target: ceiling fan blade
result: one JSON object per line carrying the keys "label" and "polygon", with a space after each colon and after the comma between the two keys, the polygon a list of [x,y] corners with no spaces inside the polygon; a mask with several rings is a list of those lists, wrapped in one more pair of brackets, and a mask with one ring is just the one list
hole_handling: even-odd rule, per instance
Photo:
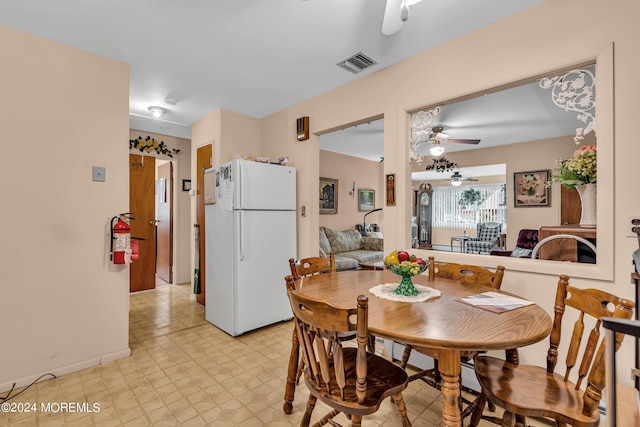
{"label": "ceiling fan blade", "polygon": [[386,35],[390,35],[394,34],[399,31],[402,27],[404,23],[401,19],[401,8],[402,0],[387,0],[383,19],[382,28],[382,33]]}
{"label": "ceiling fan blade", "polygon": [[447,139],[446,142],[451,143],[470,144],[476,144],[480,143],[481,140],[479,139]]}
{"label": "ceiling fan blade", "polygon": [[474,178],[467,177],[463,177],[462,179],[461,177],[461,180],[466,181],[479,181],[478,179]]}

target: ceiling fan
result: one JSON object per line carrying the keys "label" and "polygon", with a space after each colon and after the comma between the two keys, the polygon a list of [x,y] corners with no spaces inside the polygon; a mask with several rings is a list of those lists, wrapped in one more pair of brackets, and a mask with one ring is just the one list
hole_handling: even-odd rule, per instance
{"label": "ceiling fan", "polygon": [[448,134],[443,133],[444,128],[441,126],[431,126],[431,132],[428,139],[431,143],[430,152],[433,156],[439,156],[443,154],[445,150],[440,144],[441,140],[449,143],[474,144],[479,144],[480,139],[450,139]]}
{"label": "ceiling fan", "polygon": [[453,139],[449,138],[449,134],[443,132],[444,128],[443,126],[433,126],[431,135],[429,138],[430,141],[444,141],[448,143],[474,144],[480,143],[481,139]]}
{"label": "ceiling fan", "polygon": [[451,184],[454,186],[460,186],[462,183],[462,181],[477,181],[479,180],[475,178],[465,177],[462,176],[459,171],[457,171],[452,174],[451,179]]}
{"label": "ceiling fan", "polygon": [[390,35],[394,34],[400,30],[404,24],[409,19],[410,13],[410,6],[420,2],[422,0],[387,0],[384,15],[382,29],[382,33],[386,35]]}

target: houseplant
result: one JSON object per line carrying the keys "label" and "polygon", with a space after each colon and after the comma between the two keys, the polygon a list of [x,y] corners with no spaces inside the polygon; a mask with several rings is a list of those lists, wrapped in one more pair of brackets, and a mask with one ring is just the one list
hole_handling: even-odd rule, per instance
{"label": "houseplant", "polygon": [[571,158],[567,160],[560,160],[558,168],[552,178],[551,182],[558,182],[566,188],[570,190],[577,190],[581,199],[582,210],[580,222],[582,226],[596,226],[596,199],[597,193],[596,189],[597,175],[597,149],[595,145],[587,145],[575,150]]}

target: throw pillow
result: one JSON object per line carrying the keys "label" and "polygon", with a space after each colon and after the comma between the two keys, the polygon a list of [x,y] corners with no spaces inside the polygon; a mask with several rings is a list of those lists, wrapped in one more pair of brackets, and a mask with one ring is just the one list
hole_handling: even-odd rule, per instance
{"label": "throw pillow", "polygon": [[383,236],[382,232],[375,232],[371,231],[366,233],[366,237],[377,238],[383,238]]}
{"label": "throw pillow", "polygon": [[322,258],[327,258],[328,256],[326,252],[321,248],[319,250],[319,257]]}
{"label": "throw pillow", "polygon": [[333,251],[337,253],[352,251],[360,249],[362,236],[358,230],[352,229],[341,231],[335,231],[325,227],[325,232],[328,240]]}
{"label": "throw pillow", "polygon": [[329,242],[325,233],[325,229],[324,227],[320,227],[319,232],[319,244],[320,250],[324,251],[327,256],[331,251],[331,246]]}
{"label": "throw pillow", "polygon": [[532,252],[532,250],[523,248],[516,247],[512,252],[510,256],[510,257],[514,257],[518,258],[523,257],[530,257]]}

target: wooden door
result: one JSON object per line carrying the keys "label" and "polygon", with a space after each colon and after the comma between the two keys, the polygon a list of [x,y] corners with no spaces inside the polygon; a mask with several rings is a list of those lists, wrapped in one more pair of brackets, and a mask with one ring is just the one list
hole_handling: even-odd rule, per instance
{"label": "wooden door", "polygon": [[159,189],[164,188],[164,194],[156,196],[157,206],[156,204],[157,234],[157,268],[156,273],[159,278],[169,283],[173,283],[173,218],[172,214],[173,210],[173,166],[172,162],[168,162],[157,167],[157,178],[159,182],[163,182],[165,185],[159,185]]}
{"label": "wooden door", "polygon": [[204,170],[212,167],[212,145],[210,144],[197,149],[196,183],[197,221],[198,226],[196,229],[199,234],[199,273],[200,293],[196,295],[196,300],[203,305],[205,304],[205,293],[206,289],[205,278],[205,233],[204,194]]}
{"label": "wooden door", "polygon": [[155,289],[156,247],[155,202],[155,158],[150,156],[130,155],[130,196],[131,228],[132,237],[143,239],[139,241],[139,259],[132,262],[130,266],[130,293],[143,290]]}

